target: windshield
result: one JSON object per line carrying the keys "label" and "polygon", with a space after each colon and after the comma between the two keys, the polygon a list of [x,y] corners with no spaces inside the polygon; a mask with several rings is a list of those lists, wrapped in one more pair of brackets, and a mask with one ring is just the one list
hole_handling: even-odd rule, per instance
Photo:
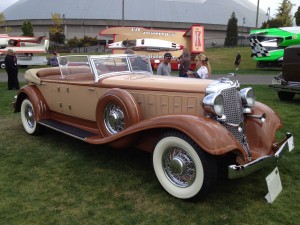
{"label": "windshield", "polygon": [[61,72],[62,77],[65,78],[69,76],[81,73],[92,73],[96,82],[102,77],[104,77],[118,74],[122,75],[126,73],[130,75],[130,79],[135,79],[142,76],[148,76],[153,74],[150,61],[147,56],[131,55],[113,55],[94,55],[90,56],[82,55],[74,55],[64,56],[58,57],[58,61]]}
{"label": "windshield", "polygon": [[92,71],[90,65],[88,61],[88,57],[86,56],[75,55],[71,55],[69,56],[62,56],[58,57],[58,61],[62,77],[65,78],[73,75],[87,73],[92,73]]}
{"label": "windshield", "polygon": [[141,75],[145,76],[146,75],[148,76],[153,74],[149,58],[145,56],[133,55],[101,55],[97,56],[90,56],[90,62],[96,76],[98,80],[102,77],[109,76],[113,73],[114,74],[122,74],[127,73],[131,75],[136,77]]}

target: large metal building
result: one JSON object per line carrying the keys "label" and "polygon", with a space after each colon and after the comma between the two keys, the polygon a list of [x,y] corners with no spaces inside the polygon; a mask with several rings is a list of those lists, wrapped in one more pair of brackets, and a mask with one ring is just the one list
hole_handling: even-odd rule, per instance
{"label": "large metal building", "polygon": [[113,37],[104,37],[98,36],[99,31],[114,26],[134,26],[159,29],[173,29],[187,30],[192,24],[199,24],[204,26],[205,30],[205,45],[208,47],[214,45],[223,45],[226,34],[227,24],[232,13],[235,12],[238,22],[240,36],[247,36],[251,28],[256,27],[256,19],[259,27],[267,18],[266,13],[260,9],[257,18],[257,9],[255,5],[247,0],[142,0],[41,0],[20,0],[3,11],[6,21],[4,29],[8,27],[12,28],[9,35],[18,35],[22,34],[21,27],[24,20],[30,20],[33,26],[35,36],[45,35],[49,37],[49,28],[53,23],[50,15],[54,13],[59,13],[63,20],[64,32],[67,40],[74,37],[80,38],[84,36],[88,36],[93,37],[97,36],[99,40],[105,40],[107,41]]}

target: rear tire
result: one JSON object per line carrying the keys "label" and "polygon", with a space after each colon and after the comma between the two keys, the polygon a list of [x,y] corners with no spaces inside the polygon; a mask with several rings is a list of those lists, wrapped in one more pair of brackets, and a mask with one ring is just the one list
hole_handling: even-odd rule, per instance
{"label": "rear tire", "polygon": [[157,144],[154,150],[153,157],[153,164],[156,175],[160,183],[167,192],[175,197],[182,199],[199,199],[205,196],[205,195],[215,183],[217,178],[217,166],[215,158],[202,150],[197,144],[186,135],[176,131],[170,131],[163,136]]}

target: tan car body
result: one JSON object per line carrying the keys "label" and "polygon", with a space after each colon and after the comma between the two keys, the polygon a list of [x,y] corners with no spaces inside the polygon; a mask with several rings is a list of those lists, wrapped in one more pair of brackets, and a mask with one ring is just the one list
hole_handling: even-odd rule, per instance
{"label": "tan car body", "polygon": [[[268,106],[258,102],[250,106],[253,96],[252,88],[245,88],[240,91],[238,82],[225,78],[217,81],[192,78],[183,78],[153,75],[151,67],[137,71],[130,60],[140,56],[126,55],[113,60],[114,56],[97,56],[84,63],[73,67],[74,61],[64,62],[65,58],[61,58],[60,68],[29,69],[24,75],[29,84],[20,89],[15,104],[15,112],[21,112],[21,117],[24,128],[30,134],[35,134],[41,125],[46,126],[92,144],[108,144],[114,147],[121,148],[133,146],[148,152],[153,152],[153,164],[158,179],[167,192],[176,197],[185,199],[197,196],[204,196],[214,182],[216,175],[216,161],[218,157],[234,156],[234,163],[228,167],[228,178],[236,178],[245,176],[269,164],[276,164],[279,158],[288,148],[291,152],[293,145],[293,136],[289,134],[281,141],[276,143],[276,131],[283,126],[277,114]],[[217,113],[220,103],[226,110],[221,116]],[[150,65],[149,58],[146,64]]]}
{"label": "tan car body", "polygon": [[[221,155],[231,151],[236,151],[243,155],[242,160],[247,161],[247,157],[238,141],[220,124],[205,117],[202,102],[206,87],[213,81],[159,76],[142,77],[138,79],[130,79],[131,75],[119,75],[104,78],[95,83],[92,79],[92,74],[78,74],[77,78],[67,79],[62,79],[58,68],[50,68],[46,69],[34,69],[26,72],[25,77],[29,82],[29,86],[24,91],[36,104],[37,120],[52,118],[62,121],[73,126],[88,130],[97,135],[85,139],[85,141],[94,144],[110,143],[115,146],[123,147],[131,142],[125,139],[134,140],[138,135],[140,142],[133,142],[143,150],[152,151],[159,134],[156,130],[170,128],[177,129],[191,137],[194,141],[206,151],[214,155]],[[108,91],[115,88],[119,88],[128,91],[135,99],[139,113],[139,123],[134,124],[118,134],[106,137],[99,129],[97,119],[97,108],[99,99]],[[268,154],[272,153],[276,130],[281,127],[281,123],[276,113],[265,105],[257,102],[254,110],[255,114],[266,113],[268,120],[262,125],[259,121],[249,118],[246,123],[247,136],[250,148],[253,149],[253,159]],[[151,134],[152,140],[141,140],[141,132],[150,132],[155,129]],[[149,139],[149,134],[144,138]],[[83,75],[87,78],[82,79]]]}

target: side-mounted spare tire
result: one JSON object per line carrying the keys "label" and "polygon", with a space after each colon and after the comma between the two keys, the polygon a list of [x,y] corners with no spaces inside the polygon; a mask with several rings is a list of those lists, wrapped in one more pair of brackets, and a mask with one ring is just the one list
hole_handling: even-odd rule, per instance
{"label": "side-mounted spare tire", "polygon": [[129,92],[125,90],[117,88],[109,90],[103,95],[99,101],[96,113],[97,123],[100,131],[104,137],[116,134],[125,129],[138,122],[142,120],[142,115],[140,107],[137,102]]}

